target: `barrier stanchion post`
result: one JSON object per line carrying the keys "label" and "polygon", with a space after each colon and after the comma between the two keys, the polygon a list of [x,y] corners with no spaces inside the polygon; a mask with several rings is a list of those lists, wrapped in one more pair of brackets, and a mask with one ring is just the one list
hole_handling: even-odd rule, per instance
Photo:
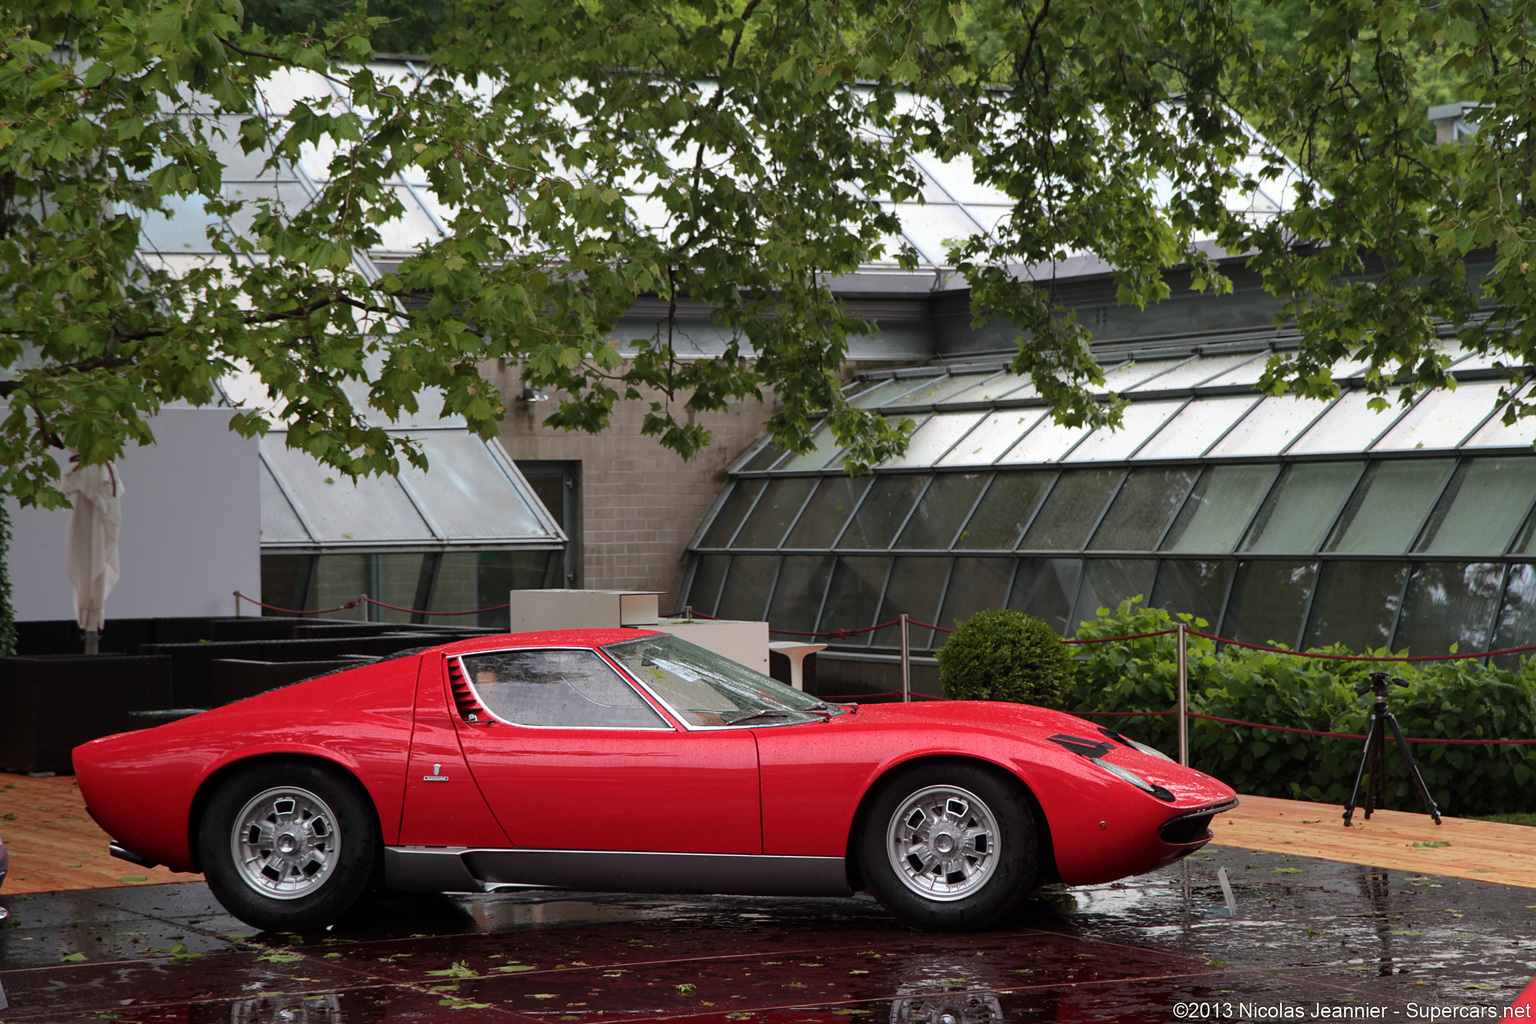
{"label": "barrier stanchion post", "polygon": [[1180,765],[1189,766],[1188,710],[1188,680],[1186,624],[1181,621],[1177,624],[1176,642],[1177,646],[1177,684],[1178,758]]}
{"label": "barrier stanchion post", "polygon": [[910,702],[910,656],[909,633],[909,617],[907,613],[901,613],[899,621],[900,625],[902,694],[902,702]]}
{"label": "barrier stanchion post", "polygon": [[242,613],[241,608],[241,594],[237,589],[233,594],[235,601],[235,617],[241,617]]}
{"label": "barrier stanchion post", "polygon": [[364,591],[360,596],[359,603],[362,614],[362,620],[366,622],[374,621],[374,610],[369,601],[368,594]]}

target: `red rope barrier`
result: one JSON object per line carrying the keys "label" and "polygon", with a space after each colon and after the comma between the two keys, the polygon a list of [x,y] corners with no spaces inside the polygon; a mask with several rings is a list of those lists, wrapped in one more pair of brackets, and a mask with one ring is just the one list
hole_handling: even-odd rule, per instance
{"label": "red rope barrier", "polygon": [[[1263,724],[1194,712],[1190,712],[1187,717],[1271,731],[1278,731],[1319,737],[1361,740],[1367,738],[1362,734],[1348,734]],[[1404,737],[1410,743],[1479,745],[1536,745],[1536,739],[1465,739]],[[1091,712],[1074,712],[1081,717],[1104,716],[1120,717],[1125,716],[1156,717],[1177,715],[1176,711],[1168,711],[1122,712],[1099,711]]]}
{"label": "red rope barrier", "polygon": [[243,600],[265,609],[287,614],[302,615],[316,615],[356,608],[359,602],[353,601],[333,608],[310,610],[289,609],[267,604],[243,594],[238,591],[232,592],[238,601]]}
{"label": "red rope barrier", "polygon": [[471,615],[508,609],[511,603],[464,611],[430,611],[407,608],[390,604],[371,598],[362,598],[369,604],[388,609],[412,614],[446,616]]}
{"label": "red rope barrier", "polygon": [[1090,638],[1084,639],[1071,639],[1063,640],[1063,645],[1076,645],[1093,644],[1155,637],[1174,634],[1178,632],[1177,628],[1165,630],[1120,637]]}
{"label": "red rope barrier", "polygon": [[1284,648],[1242,642],[1204,633],[1192,629],[1187,631],[1189,635],[1201,637],[1216,642],[1258,651],[1291,655],[1306,658],[1355,662],[1424,662],[1466,660],[1536,651],[1536,645],[1465,654],[1453,654],[1426,656],[1370,656],[1333,654],[1297,651]]}

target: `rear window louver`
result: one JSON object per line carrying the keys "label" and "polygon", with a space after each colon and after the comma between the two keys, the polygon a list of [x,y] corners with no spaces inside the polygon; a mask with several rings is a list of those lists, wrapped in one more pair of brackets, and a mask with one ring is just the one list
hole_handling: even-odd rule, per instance
{"label": "rear window louver", "polygon": [[459,715],[466,722],[479,723],[492,721],[491,717],[474,693],[457,659],[450,659],[448,667],[450,683],[455,705]]}

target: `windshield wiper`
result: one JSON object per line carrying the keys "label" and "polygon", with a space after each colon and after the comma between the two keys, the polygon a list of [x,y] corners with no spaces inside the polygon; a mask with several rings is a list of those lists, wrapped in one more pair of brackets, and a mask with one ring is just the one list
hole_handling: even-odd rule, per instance
{"label": "windshield wiper", "polygon": [[733,725],[753,718],[771,716],[791,716],[798,713],[787,709],[763,708],[739,713],[727,718],[723,713],[722,720],[725,725]]}

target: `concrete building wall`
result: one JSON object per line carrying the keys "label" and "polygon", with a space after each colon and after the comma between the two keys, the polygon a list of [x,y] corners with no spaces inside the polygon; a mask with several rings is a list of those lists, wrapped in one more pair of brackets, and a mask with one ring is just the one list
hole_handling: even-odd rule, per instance
{"label": "concrete building wall", "polygon": [[[234,612],[233,590],[254,596],[260,593],[260,495],[257,444],[228,431],[229,409],[166,409],[150,423],[158,442],[152,446],[131,448],[117,464],[124,480],[119,560],[121,577],[106,603],[107,629],[114,618],[135,618],[230,615]],[[66,537],[70,511],[22,509],[6,498],[14,533],[7,559],[18,621],[74,619],[73,588],[66,572]]]}
{"label": "concrete building wall", "polygon": [[651,397],[616,404],[610,428],[596,436],[541,426],[554,403],[527,403],[516,400],[523,387],[514,368],[500,369],[493,363],[482,371],[501,389],[509,412],[500,429],[501,442],[514,460],[556,460],[580,462],[582,571],[580,586],[590,589],[661,590],[660,608],[671,611],[676,602],[686,564],[685,547],[725,482],[725,471],[764,431],[763,424],[777,406],[743,402],[728,413],[699,416],[698,421],[713,432],[713,443],[695,459],[687,462],[640,431]]}

